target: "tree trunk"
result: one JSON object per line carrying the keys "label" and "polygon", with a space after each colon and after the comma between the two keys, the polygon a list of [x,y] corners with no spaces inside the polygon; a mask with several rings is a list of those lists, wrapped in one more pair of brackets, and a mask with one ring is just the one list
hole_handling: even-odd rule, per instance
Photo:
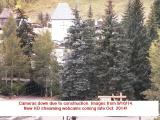
{"label": "tree trunk", "polygon": [[45,97],[47,97],[48,90],[47,87],[47,77],[45,77]]}
{"label": "tree trunk", "polygon": [[7,86],[8,84],[7,75],[8,77],[7,73],[8,73],[6,69],[5,74],[5,78],[6,86]]}
{"label": "tree trunk", "polygon": [[54,96],[53,95],[52,88],[52,83],[53,85],[52,80],[50,80],[50,97]]}
{"label": "tree trunk", "polygon": [[11,82],[11,94],[13,94],[13,90],[12,92],[13,88],[13,61],[12,59],[11,71],[11,80],[10,78]]}
{"label": "tree trunk", "polygon": [[18,81],[20,81],[20,72],[18,72]]}
{"label": "tree trunk", "polygon": [[12,91],[13,89],[13,69],[12,67],[11,74],[11,94],[14,92]]}

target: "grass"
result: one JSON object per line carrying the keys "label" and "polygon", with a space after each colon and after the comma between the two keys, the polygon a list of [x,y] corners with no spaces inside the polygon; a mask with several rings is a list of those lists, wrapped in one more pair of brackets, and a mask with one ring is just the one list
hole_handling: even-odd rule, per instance
{"label": "grass", "polygon": [[[78,8],[79,6],[80,13],[83,19],[84,18],[85,18],[87,14],[89,4],[88,0],[38,0],[30,4],[25,5],[25,10],[27,14],[32,20],[36,21],[38,12],[39,13],[42,12],[52,13],[54,10],[56,6],[59,2],[68,2],[73,9],[77,3],[74,1],[79,1]],[[94,14],[94,18],[100,18],[104,13],[105,6],[107,2],[105,1],[107,0],[92,0],[92,5]],[[118,16],[119,15],[123,15],[124,12],[128,3],[128,0],[113,0],[114,9]],[[150,10],[150,6],[152,5],[153,0],[142,0],[143,4],[144,4],[145,16],[148,16]]]}

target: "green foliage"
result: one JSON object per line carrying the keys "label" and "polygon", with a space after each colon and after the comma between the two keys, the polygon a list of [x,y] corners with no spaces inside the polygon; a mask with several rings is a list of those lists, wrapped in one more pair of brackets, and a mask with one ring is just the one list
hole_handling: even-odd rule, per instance
{"label": "green foliage", "polygon": [[160,61],[159,63],[160,55],[160,40],[156,40],[158,41],[154,41],[151,46],[149,53],[149,58],[151,65],[152,69],[151,70],[152,74],[151,75],[152,84],[151,88],[147,90],[142,94],[146,95],[146,99],[153,100],[159,100],[160,102],[160,75],[159,70],[160,72]]}
{"label": "green foliage", "polygon": [[2,95],[9,96],[11,92],[10,85],[3,85],[0,87],[0,91]]}
{"label": "green foliage", "polygon": [[0,92],[1,94],[6,96],[13,95],[20,95],[24,89],[23,90],[24,84],[25,83],[22,83],[19,81],[14,82],[12,86],[12,90],[11,92],[10,81],[6,82],[7,81],[1,81],[0,86]]}
{"label": "green foliage", "polygon": [[139,93],[144,91],[150,87],[150,72],[151,74],[150,66],[148,58],[148,52],[151,42],[151,41],[147,36],[146,30],[144,26],[144,18],[143,5],[141,1],[139,0],[132,0],[134,1],[130,1],[127,11],[123,19],[123,24],[125,29],[126,39],[128,39],[130,43],[131,47],[131,52],[130,65],[130,69],[132,73],[136,76],[136,80],[132,81],[134,82],[133,85],[135,92],[135,98],[138,99],[142,99],[145,97]]}
{"label": "green foliage", "polygon": [[[48,31],[39,35],[34,44],[33,43],[33,47],[34,55],[32,56],[33,66],[33,80],[37,82],[38,84],[42,85],[45,89],[45,95],[48,96],[49,90],[50,88],[50,94],[52,97],[52,93],[58,93],[59,89],[58,82],[58,73],[59,67],[55,57],[53,53],[54,49],[54,44],[52,43],[50,34]],[[57,91],[52,91],[55,89]]]}
{"label": "green foliage", "polygon": [[160,0],[155,0],[153,4],[153,12],[155,16],[154,15],[155,19],[155,22],[158,26],[160,29]]}
{"label": "green foliage", "polygon": [[52,53],[50,63],[50,67],[49,65],[50,69],[50,73],[49,71],[50,75],[49,73],[50,82],[50,86],[49,84],[50,88],[50,96],[52,97],[54,95],[60,95],[61,93],[61,88],[60,83],[59,79],[60,81],[59,73],[60,67],[57,61],[55,54],[53,52],[55,48],[53,46]]}
{"label": "green foliage", "polygon": [[36,36],[36,35],[33,31],[33,27],[31,25],[28,21],[27,17],[22,9],[16,9],[17,14],[17,18],[19,21],[17,31],[17,37],[20,38],[20,45],[22,49],[23,47],[23,50],[24,54],[30,57],[31,56],[33,52],[32,49],[33,43]]}
{"label": "green foliage", "polygon": [[103,36],[99,38],[103,38],[98,41],[98,43],[99,45],[97,49],[98,52],[97,63],[100,63],[96,65],[98,66],[97,69],[97,75],[99,82],[99,86],[98,91],[100,95],[108,95],[113,93],[110,93],[109,88],[109,81],[108,74],[109,68],[111,65],[111,61],[113,60],[113,56],[111,54],[109,50],[110,48],[110,42],[111,42],[110,40],[112,36],[113,32],[114,30],[115,32],[115,22],[116,24],[115,14],[113,12],[112,6],[112,2],[110,1],[109,0],[108,5],[105,11],[105,16],[104,21],[102,27],[102,31],[101,36]]}
{"label": "green foliage", "polygon": [[98,89],[96,73],[96,53],[95,49],[96,41],[96,36],[95,31],[96,31],[94,23],[95,22],[92,17],[93,17],[93,15],[91,5],[89,7],[88,15],[88,19],[84,21],[83,20],[82,29],[82,39],[81,39],[83,43],[81,46],[82,48],[81,52],[81,56],[83,59],[83,65],[81,66],[82,68],[83,73],[85,77],[88,81],[89,87],[88,91],[84,94],[86,94],[85,99],[92,99],[98,96]]}
{"label": "green foliage", "polygon": [[24,88],[24,83],[22,83],[18,81],[14,83],[13,84],[12,92],[13,90],[12,94],[14,95],[18,95],[17,96],[21,94],[23,92]]}
{"label": "green foliage", "polygon": [[130,50],[130,45],[128,41],[124,37],[123,29],[122,29],[120,25],[117,21],[116,16],[114,13],[113,8],[112,1],[109,1],[106,10],[104,21],[102,28],[102,39],[100,39],[98,51],[99,51],[97,62],[98,68],[97,70],[99,82],[99,94],[102,95],[109,95],[116,94],[120,92],[124,93],[129,97],[127,98],[133,99],[134,97],[134,90],[132,86],[132,82],[135,78],[135,76],[131,73],[130,72],[128,66],[130,55],[129,56]]}
{"label": "green foliage", "polygon": [[[28,61],[28,57],[24,56],[23,53],[22,49],[20,47],[19,40],[16,35],[16,23],[13,17],[11,16],[8,20],[8,21],[3,28],[3,40],[1,48],[1,53],[3,61],[2,63],[1,61],[1,69],[3,69],[3,71],[1,71],[1,78],[9,79],[10,81],[10,92],[13,93],[13,78],[15,77],[19,78],[21,77],[26,78],[28,77],[29,67]],[[8,86],[7,84],[5,91],[8,90]]]}
{"label": "green foliage", "polygon": [[65,100],[82,100],[86,99],[88,90],[89,90],[89,81],[87,78],[88,74],[84,74],[84,72],[86,72],[83,68],[85,63],[84,61],[85,59],[83,55],[84,54],[83,47],[83,45],[85,50],[85,41],[83,41],[83,28],[80,17],[79,18],[79,13],[77,9],[75,9],[74,12],[75,17],[74,24],[74,25],[70,27],[69,32],[68,38],[65,43],[65,47],[68,51],[68,52],[65,57],[65,63],[63,67],[64,67],[62,74],[62,91],[63,93],[62,98]]}
{"label": "green foliage", "polygon": [[56,81],[53,81],[50,87],[50,93],[49,93],[51,97],[56,95],[60,95],[61,94],[61,90],[60,87],[61,89],[60,84],[58,80],[54,80]]}
{"label": "green foliage", "polygon": [[21,51],[23,51],[20,47],[19,40],[16,35],[16,23],[14,19],[12,18],[14,17],[10,17],[8,20],[8,21],[3,28],[3,33],[2,37],[4,41],[3,44],[2,49],[1,53],[2,51],[4,63],[3,66],[4,64],[4,69],[6,68],[8,72],[14,71],[13,76],[15,72],[15,74],[20,74],[19,76],[17,75],[17,77],[27,77],[28,69],[28,64],[29,66],[28,60],[30,59],[21,53],[24,53]]}
{"label": "green foliage", "polygon": [[[158,34],[157,30],[158,26],[156,20],[157,22],[156,18],[157,20],[156,8],[157,10],[156,5],[155,3],[154,3],[152,7],[151,8],[151,12],[148,19],[147,24],[147,32],[149,39],[154,40],[158,38]],[[153,1],[155,2],[156,2],[157,1]]]}

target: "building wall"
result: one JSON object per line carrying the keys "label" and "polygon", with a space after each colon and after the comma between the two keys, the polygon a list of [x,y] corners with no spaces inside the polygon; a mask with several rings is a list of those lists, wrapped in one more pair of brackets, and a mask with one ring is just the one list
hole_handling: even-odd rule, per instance
{"label": "building wall", "polygon": [[60,47],[56,49],[55,50],[55,54],[57,58],[58,63],[63,64],[64,62],[64,56],[65,48],[64,47]]}
{"label": "building wall", "polygon": [[52,40],[57,41],[63,43],[64,42],[64,38],[67,37],[67,32],[69,28],[73,23],[73,21],[71,20],[52,20]]}
{"label": "building wall", "polygon": [[56,50],[55,49],[57,59],[60,64],[62,64],[65,62],[63,61],[64,57],[65,47],[63,45],[65,37],[67,37],[68,32],[67,34],[69,28],[70,28],[71,25],[73,25],[73,21],[71,20],[52,20],[52,29],[51,31],[52,39],[58,46]]}

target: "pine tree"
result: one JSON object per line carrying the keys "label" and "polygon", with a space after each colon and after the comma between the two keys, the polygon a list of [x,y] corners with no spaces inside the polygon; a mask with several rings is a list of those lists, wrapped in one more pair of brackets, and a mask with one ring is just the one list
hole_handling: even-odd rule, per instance
{"label": "pine tree", "polygon": [[108,1],[108,5],[106,9],[106,12],[103,25],[102,28],[102,33],[103,39],[99,42],[101,43],[100,46],[99,51],[100,49],[100,56],[98,57],[100,62],[98,62],[99,64],[98,75],[100,82],[99,86],[100,94],[105,95],[103,94],[110,95],[115,94],[120,92],[124,93],[129,97],[127,98],[133,99],[134,97],[134,90],[132,87],[132,82],[134,79],[134,75],[131,73],[130,72],[128,66],[129,52],[129,47],[130,47],[127,41],[124,37],[124,34],[122,29],[120,25],[117,21],[116,16],[113,10],[113,8],[112,1]]}
{"label": "pine tree", "polygon": [[87,77],[86,73],[85,75],[83,70],[84,65],[83,50],[84,42],[82,37],[83,31],[81,20],[79,16],[79,13],[77,9],[75,9],[74,12],[75,19],[74,21],[74,25],[70,27],[69,32],[68,38],[65,43],[65,48],[69,51],[67,55],[66,55],[64,67],[62,74],[62,93],[63,91],[62,99],[67,100],[82,100],[86,99],[89,88],[89,81],[90,80],[86,79]]}
{"label": "pine tree", "polygon": [[11,81],[11,92],[12,94],[13,84],[13,77],[16,77],[20,79],[20,77],[27,78],[28,78],[29,69],[28,56],[27,58],[24,54],[23,56],[23,51],[20,47],[19,40],[16,35],[16,23],[12,16],[11,16],[6,24],[3,28],[3,40],[4,40],[2,44],[3,44],[2,49],[2,53],[3,57],[2,58],[4,62],[3,61],[3,66],[4,72],[3,77],[5,78],[9,77]]}
{"label": "pine tree", "polygon": [[160,0],[155,0],[153,4],[153,12],[155,16],[155,21],[159,28],[160,28]]}
{"label": "pine tree", "polygon": [[147,34],[149,38],[151,41],[157,39],[158,37],[158,32],[157,31],[158,27],[156,21],[155,12],[155,8],[153,5],[151,8],[151,12],[148,19],[147,24]]}
{"label": "pine tree", "polygon": [[[110,94],[106,91],[110,90],[108,88],[109,83],[108,85],[109,80],[108,78],[108,74],[107,74],[109,69],[110,61],[111,60],[109,56],[110,52],[109,54],[109,41],[110,43],[109,39],[112,33],[111,26],[112,25],[108,22],[108,18],[109,20],[110,18],[113,23],[113,17],[112,15],[108,17],[103,18],[105,19],[104,20],[102,27],[103,26],[101,29],[101,33],[99,35],[101,39],[98,41],[97,42],[98,45],[96,49],[97,53],[97,71],[96,69],[97,73],[97,77],[99,82],[98,87],[98,94],[101,95],[108,95]],[[107,8],[105,12],[105,15],[107,16],[112,12],[107,10],[109,9],[112,10],[112,6],[112,5],[108,6],[107,7]],[[111,2],[111,0],[109,4],[113,4]],[[111,8],[109,8],[110,6]]]}
{"label": "pine tree", "polygon": [[56,60],[55,56],[51,56],[54,49],[54,46],[51,40],[51,37],[49,32],[48,31],[44,33],[40,34],[34,43],[33,46],[33,50],[35,55],[32,56],[32,60],[34,65],[33,73],[33,77],[34,81],[35,81],[39,84],[45,88],[45,96],[48,96],[48,94],[52,95],[53,91],[52,90],[53,85],[56,84],[58,88],[58,62]]}
{"label": "pine tree", "polygon": [[140,0],[132,0],[134,1],[130,1],[127,11],[124,16],[123,21],[124,26],[125,30],[126,37],[130,42],[132,53],[131,51],[130,68],[132,73],[136,76],[136,80],[134,82],[135,98],[138,99],[144,99],[142,98],[145,96],[141,95],[141,92],[149,88],[150,86],[150,72],[151,74],[150,66],[148,58],[148,50],[150,46],[151,42],[149,38],[147,38],[145,26],[144,28],[144,20],[143,5]]}
{"label": "pine tree", "polygon": [[25,14],[23,10],[18,8],[17,10],[16,8],[17,14],[18,24],[17,33],[17,37],[21,38],[20,39],[20,44],[21,46],[24,50],[24,54],[30,57],[31,56],[33,52],[32,51],[32,47],[34,40],[36,36],[36,35],[33,31],[33,27],[31,25],[28,21],[28,18]]}
{"label": "pine tree", "polygon": [[83,57],[83,74],[87,75],[86,76],[86,78],[89,82],[89,88],[88,92],[87,99],[91,99],[95,98],[98,94],[98,88],[97,84],[98,82],[96,76],[96,66],[95,62],[96,58],[95,46],[96,40],[95,27],[93,17],[92,8],[90,4],[88,12],[88,19],[83,22],[83,28],[82,37],[82,41],[84,42],[82,47],[83,47],[82,55]]}
{"label": "pine tree", "polygon": [[91,3],[90,4],[88,12],[88,18],[91,19],[93,18],[93,15]]}
{"label": "pine tree", "polygon": [[160,72],[159,74],[160,68],[160,61],[159,63],[160,55],[160,40],[156,40],[158,41],[154,41],[151,46],[149,53],[149,59],[151,64],[152,70],[151,68],[152,73],[151,76],[152,84],[151,88],[143,92],[143,93],[146,97],[146,99],[153,100],[159,100],[160,102],[160,78],[159,80],[160,76]]}

